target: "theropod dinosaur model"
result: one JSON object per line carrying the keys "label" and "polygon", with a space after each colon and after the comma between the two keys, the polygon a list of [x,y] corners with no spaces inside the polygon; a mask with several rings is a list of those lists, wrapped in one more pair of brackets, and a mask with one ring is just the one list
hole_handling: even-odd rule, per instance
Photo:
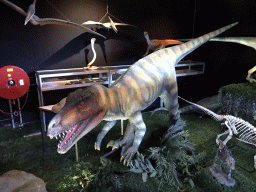
{"label": "theropod dinosaur model", "polygon": [[169,39],[161,40],[156,39],[150,40],[148,33],[149,32],[144,32],[144,36],[147,42],[148,46],[145,54],[144,55],[144,56],[148,55],[149,51],[152,50],[153,52],[164,48],[168,45],[178,44],[182,44],[183,42],[176,40]]}
{"label": "theropod dinosaur model", "polygon": [[171,113],[171,121],[175,123],[179,119],[177,83],[176,79],[175,66],[180,60],[213,37],[218,35],[237,24],[238,23],[234,23],[181,45],[160,50],[145,57],[136,62],[112,84],[110,88],[97,84],[85,89],[79,89],[68,95],[65,106],[59,112],[50,122],[48,126],[48,131],[47,135],[50,137],[56,137],[63,134],[63,139],[61,140],[57,150],[60,153],[65,153],[80,139],[90,131],[103,120],[109,121],[103,128],[97,138],[95,145],[95,149],[100,150],[101,141],[107,133],[115,124],[118,119],[128,119],[129,121],[124,137],[120,140],[116,141],[111,141],[108,145],[115,149],[123,146],[121,154],[121,160],[124,160],[124,164],[129,163],[134,155],[137,151],[146,131],[146,127],[143,121],[141,111],[150,105],[160,96],[163,100],[166,107]]}
{"label": "theropod dinosaur model", "polygon": [[[219,143],[219,139],[222,135],[226,135],[228,134],[227,138],[223,141],[223,144],[226,145],[226,144],[232,137],[234,133],[238,138],[237,139],[245,143],[250,144],[256,146],[256,129],[253,125],[242,119],[231,115],[219,115],[206,108],[186,100],[178,96],[181,99],[193,105],[194,105],[218,121],[224,121],[224,124],[227,126],[228,130],[221,134],[217,135],[216,143],[218,144]],[[256,160],[256,154],[254,157],[254,160]],[[256,161],[255,164],[256,166]]]}
{"label": "theropod dinosaur model", "polygon": [[35,12],[35,6],[36,0],[29,6],[28,12],[27,14],[24,10],[12,3],[7,0],[0,0],[0,2],[1,2],[12,8],[18,12],[26,17],[25,21],[25,25],[29,22],[34,25],[42,25],[53,24],[62,25],[74,28],[95,34],[104,38],[105,38],[104,36],[94,31],[79,24],[72,22],[64,20],[53,18],[40,18],[34,14]]}
{"label": "theropod dinosaur model", "polygon": [[[225,37],[219,37],[221,38],[215,38],[210,40],[213,41],[217,41],[226,42],[230,42],[242,44],[247,46],[250,47],[254,48],[256,51],[256,38],[254,37],[227,37],[223,38]],[[252,81],[256,82],[256,80],[252,79],[251,76],[256,70],[256,66],[252,68],[253,69],[248,70],[248,74],[246,78],[246,80],[251,81]]]}
{"label": "theropod dinosaur model", "polygon": [[[213,38],[209,40],[211,41],[228,42],[238,43],[244,45],[249,46],[247,47],[251,47],[256,50],[256,37],[220,37],[216,38]],[[251,76],[256,70],[256,66],[252,68],[253,69],[248,70],[248,74],[246,78],[246,80],[250,81],[251,82],[256,82],[256,80],[252,79]],[[188,41],[192,39],[190,39],[179,39],[182,41]]]}

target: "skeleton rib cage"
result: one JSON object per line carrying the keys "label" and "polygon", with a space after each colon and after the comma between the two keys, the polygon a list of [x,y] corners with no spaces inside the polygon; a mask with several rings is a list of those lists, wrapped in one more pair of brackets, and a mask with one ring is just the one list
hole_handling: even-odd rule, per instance
{"label": "skeleton rib cage", "polygon": [[203,111],[208,115],[209,115],[213,118],[218,121],[224,121],[224,124],[227,126],[228,130],[223,133],[218,135],[216,141],[218,140],[220,136],[227,134],[229,134],[228,136],[223,143],[226,144],[232,137],[234,133],[237,137],[237,139],[248,144],[250,144],[256,146],[256,129],[253,125],[242,119],[241,118],[230,115],[221,115],[217,114],[210,110],[204,107],[186,100],[180,97],[179,98],[191,104],[196,106]]}

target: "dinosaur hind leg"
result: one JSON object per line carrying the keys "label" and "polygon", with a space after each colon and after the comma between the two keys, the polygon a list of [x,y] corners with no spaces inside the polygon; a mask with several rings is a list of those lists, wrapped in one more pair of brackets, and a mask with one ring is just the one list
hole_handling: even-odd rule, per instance
{"label": "dinosaur hind leg", "polygon": [[165,107],[170,113],[170,117],[169,121],[171,124],[175,124],[178,119],[179,119],[180,115],[179,109],[178,96],[178,90],[176,78],[174,82],[169,84],[167,87],[166,91],[160,96],[164,103]]}

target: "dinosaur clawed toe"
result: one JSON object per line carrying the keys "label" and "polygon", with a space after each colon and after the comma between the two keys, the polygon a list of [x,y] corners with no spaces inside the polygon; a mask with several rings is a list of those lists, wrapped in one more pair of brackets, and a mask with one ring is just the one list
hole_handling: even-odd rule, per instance
{"label": "dinosaur clawed toe", "polygon": [[134,146],[132,146],[121,155],[121,157],[120,161],[124,160],[123,164],[128,166],[130,163],[133,157],[136,153],[138,151],[138,147],[137,147],[133,145]]}

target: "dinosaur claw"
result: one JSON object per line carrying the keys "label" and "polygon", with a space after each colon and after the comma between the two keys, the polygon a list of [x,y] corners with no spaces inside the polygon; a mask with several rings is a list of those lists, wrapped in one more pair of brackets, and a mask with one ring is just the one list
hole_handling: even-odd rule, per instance
{"label": "dinosaur claw", "polygon": [[99,150],[100,152],[100,145],[97,143],[96,142],[94,146],[95,150]]}
{"label": "dinosaur claw", "polygon": [[[106,148],[111,147],[115,146],[114,145],[114,141],[112,140],[107,144]],[[112,148],[112,150],[113,150],[113,149]]]}

